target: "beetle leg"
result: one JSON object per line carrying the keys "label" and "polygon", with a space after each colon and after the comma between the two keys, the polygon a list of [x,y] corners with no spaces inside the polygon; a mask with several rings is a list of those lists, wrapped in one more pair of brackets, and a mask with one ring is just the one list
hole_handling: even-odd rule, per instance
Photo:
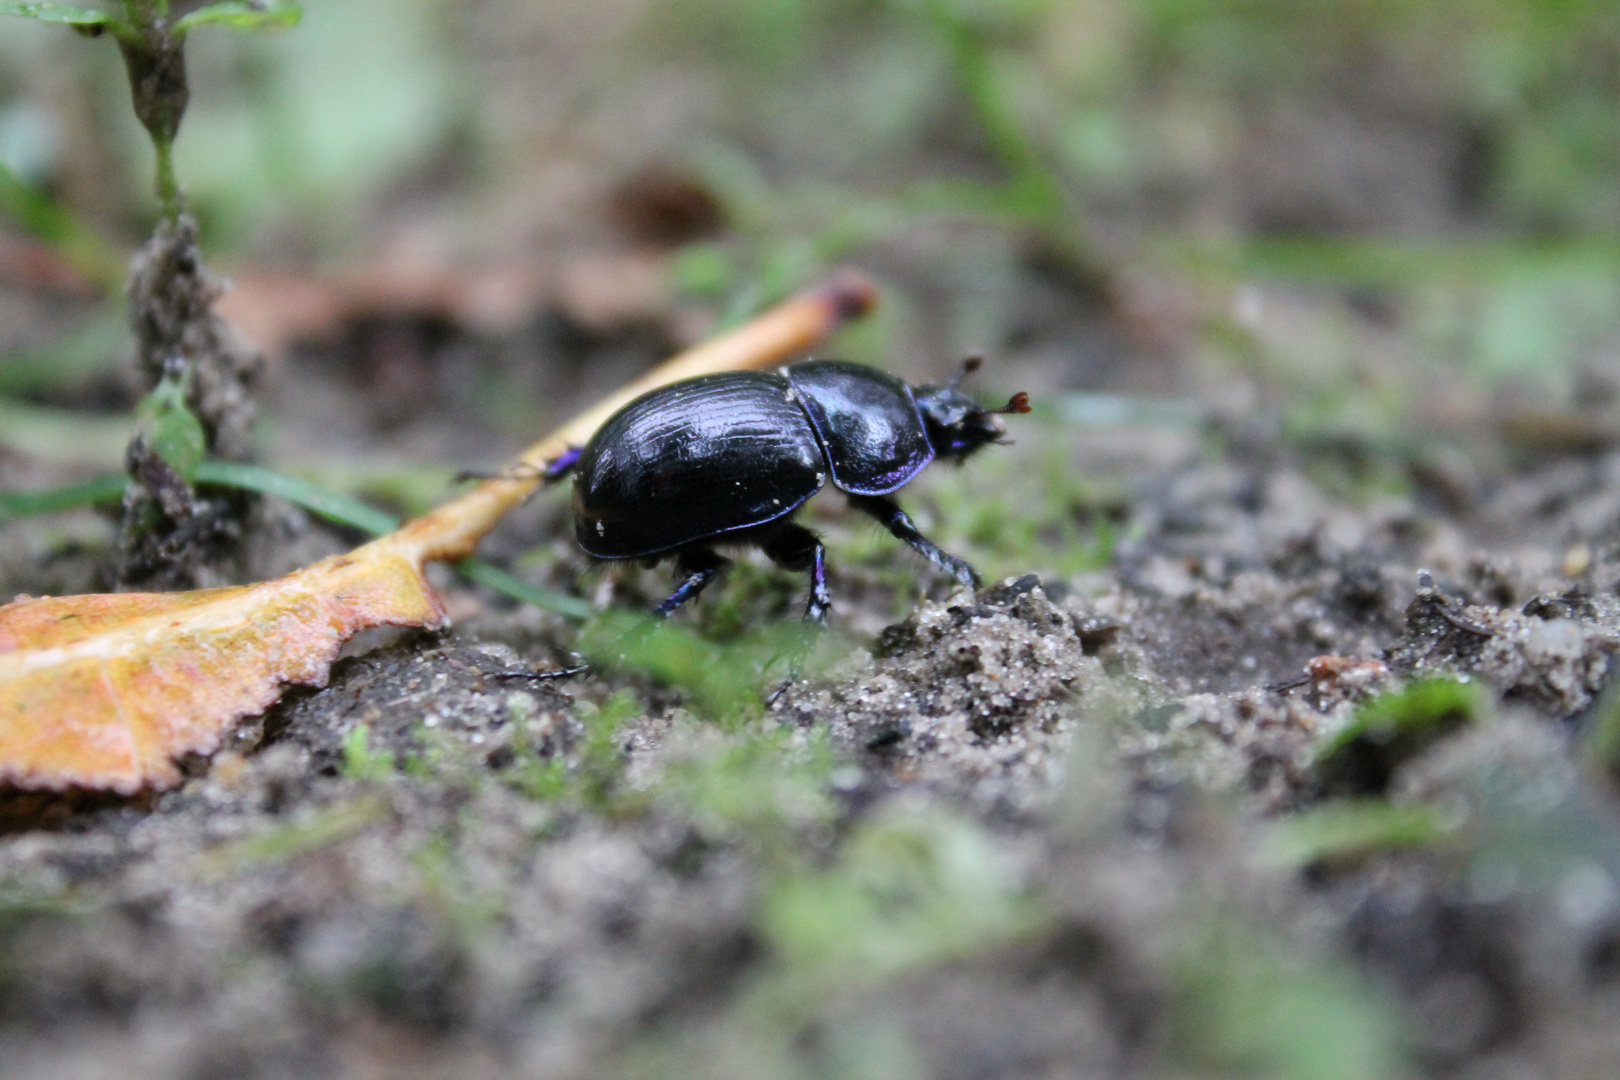
{"label": "beetle leg", "polygon": [[874,518],[892,534],[931,561],[953,575],[961,585],[977,588],[980,583],[979,575],[969,563],[944,551],[921,533],[899,505],[887,497],[850,495],[850,505]]}
{"label": "beetle leg", "polygon": [[457,484],[474,480],[515,480],[538,479],[544,484],[552,484],[564,478],[576,465],[582,454],[582,448],[570,446],[543,467],[521,462],[496,472],[473,470],[462,470],[455,475],[453,482]]}
{"label": "beetle leg", "polygon": [[788,571],[810,571],[810,589],[805,618],[819,625],[824,624],[831,601],[826,579],[825,550],[820,538],[804,527],[794,524],[788,524],[780,527],[760,545],[768,557]]}
{"label": "beetle leg", "polygon": [[687,576],[669,597],[655,609],[655,615],[660,618],[666,618],[687,601],[698,596],[713,577],[729,564],[728,560],[705,547],[681,552],[677,557],[677,569]]}

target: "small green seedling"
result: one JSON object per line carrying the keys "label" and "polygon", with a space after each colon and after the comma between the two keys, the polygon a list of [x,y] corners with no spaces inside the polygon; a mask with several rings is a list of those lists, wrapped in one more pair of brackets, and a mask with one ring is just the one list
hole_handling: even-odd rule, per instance
{"label": "small green seedling", "polygon": [[1361,706],[1347,725],[1327,737],[1316,749],[1315,765],[1327,789],[1348,794],[1382,794],[1397,767],[1451,732],[1481,717],[1486,707],[1479,686],[1454,677],[1416,678],[1398,689],[1377,696]]}
{"label": "small green seedling", "polygon": [[[190,520],[199,509],[190,488],[205,452],[216,451],[227,457],[244,457],[251,414],[252,361],[227,345],[210,305],[218,287],[203,268],[196,246],[196,224],[189,214],[173,166],[173,145],[190,98],[183,47],[191,30],[208,24],[248,28],[292,25],[302,17],[297,0],[225,0],[172,12],[170,0],[108,0],[105,6],[79,7],[47,0],[0,0],[0,13],[65,25],[88,37],[111,36],[124,59],[134,111],[153,143],[156,165],[156,191],[163,215],[151,242],[134,259],[128,281],[130,315],[137,337],[137,370],[155,387],[141,404],[143,429],[130,444],[126,459],[134,484],[125,502],[121,582],[132,567],[151,568],[183,561],[185,548],[155,538],[170,523]],[[41,204],[13,193],[4,203],[34,213],[33,231],[72,237],[41,211]],[[241,393],[203,394],[198,387],[236,384]]]}
{"label": "small green seedling", "polygon": [[299,22],[303,8],[294,0],[227,0],[202,6],[172,19],[169,0],[120,0],[116,8],[79,7],[45,0],[0,0],[0,13],[67,25],[88,37],[112,35],[125,61],[134,109],[153,142],[157,164],[157,191],[166,218],[172,223],[179,220],[183,199],[173,170],[172,147],[189,100],[184,58],[184,43],[189,31],[204,25],[222,25],[240,28],[285,27]]}

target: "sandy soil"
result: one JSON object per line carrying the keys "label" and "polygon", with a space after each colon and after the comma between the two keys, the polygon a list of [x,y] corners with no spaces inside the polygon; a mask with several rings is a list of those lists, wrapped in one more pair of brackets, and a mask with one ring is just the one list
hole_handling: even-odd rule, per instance
{"label": "sandy soil", "polygon": [[[884,572],[911,554],[879,546],[832,505],[811,514],[834,550],[835,635],[821,672],[721,723],[695,692],[631,669],[542,683],[507,676],[562,661],[579,642],[563,621],[446,582],[456,630],[358,645],[322,689],[295,691],[173,791],[129,800],[12,795],[0,844],[0,1060],[7,1078],[373,1076],[814,1075],[1043,1076],[1285,1075],[1599,1076],[1617,1069],[1618,803],[1581,736],[1620,640],[1615,524],[1620,456],[1542,457],[1488,476],[1449,510],[1430,488],[1336,499],[1307,478],[1310,452],[1147,426],[1085,430],[1035,423],[1008,455],[1034,462],[1053,447],[1110,475],[1123,516],[1107,564],[1066,574],[1035,564],[970,596],[927,571],[898,581]],[[543,577],[617,607],[645,605],[664,572],[602,576],[558,537],[567,515],[537,504],[493,541],[497,555],[546,541]],[[1343,737],[1367,696],[1433,672],[1467,678],[1478,699],[1466,716],[1416,735]],[[62,537],[99,527],[92,517],[7,526],[5,592],[86,587],[99,555]],[[725,612],[746,625],[797,609],[797,580],[746,564],[686,621],[726,641]],[[1331,811],[1368,804],[1434,813],[1417,839],[1385,831],[1299,848]],[[345,542],[300,514],[285,514],[275,558],[293,564]],[[944,491],[989,497],[973,466],[928,483],[916,501],[937,518]]]}

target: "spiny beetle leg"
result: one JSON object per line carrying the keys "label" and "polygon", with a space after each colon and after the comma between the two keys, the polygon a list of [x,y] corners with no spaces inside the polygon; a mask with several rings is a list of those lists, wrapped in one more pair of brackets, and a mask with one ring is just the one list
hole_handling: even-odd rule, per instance
{"label": "spiny beetle leg", "polygon": [[875,519],[893,535],[934,563],[949,572],[962,585],[977,588],[980,584],[979,574],[968,563],[944,551],[919,531],[906,513],[890,498],[879,496],[850,496],[851,505]]}
{"label": "spiny beetle leg", "polygon": [[655,609],[655,616],[665,619],[684,603],[698,596],[711,580],[730,562],[707,548],[698,548],[681,552],[677,557],[677,569],[686,577],[669,597]]}
{"label": "spiny beetle leg", "polygon": [[544,484],[552,484],[564,478],[577,463],[581,455],[581,448],[569,446],[565,451],[542,468],[525,462],[520,462],[505,469],[495,472],[476,470],[464,470],[457,473],[453,479],[455,483],[496,479],[507,480],[517,480],[537,478]]}
{"label": "spiny beetle leg", "polygon": [[514,670],[487,672],[488,677],[500,679],[543,681],[554,679],[568,678],[589,671],[592,667],[587,661],[567,667],[541,671],[532,671]]}

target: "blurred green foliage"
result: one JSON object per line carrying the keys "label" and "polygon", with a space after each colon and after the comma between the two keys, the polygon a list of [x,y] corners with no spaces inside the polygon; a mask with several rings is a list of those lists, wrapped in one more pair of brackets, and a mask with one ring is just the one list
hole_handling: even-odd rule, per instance
{"label": "blurred green foliage", "polygon": [[808,839],[830,836],[840,810],[829,789],[835,762],[825,731],[799,732],[763,725],[695,744],[674,756],[658,781],[656,795],[664,805],[676,807],[701,838],[709,844],[738,844],[772,870],[801,869]]}
{"label": "blurred green foliage", "polygon": [[[680,0],[630,12],[580,3],[537,15],[513,0],[464,5],[347,0],[313,6],[299,32],[268,41],[253,35],[198,35],[188,48],[195,99],[176,153],[211,245],[251,242],[293,222],[297,243],[331,251],[356,244],[380,195],[434,189],[472,206],[555,197],[529,178],[568,159],[614,168],[646,158],[688,168],[720,201],[729,229],[680,251],[671,274],[680,292],[719,304],[732,323],[843,259],[868,256],[926,223],[998,230],[1007,240],[967,233],[945,262],[911,262],[912,287],[949,288],[956,316],[927,335],[931,350],[1001,352],[1017,334],[1011,300],[1032,247],[1085,291],[1145,267],[1218,289],[1296,290],[1317,300],[1315,336],[1279,334],[1272,315],[1258,323],[1203,310],[1206,357],[1305,401],[1290,413],[1289,432],[1309,439],[1325,429],[1376,439],[1404,423],[1428,380],[1459,372],[1480,385],[1528,382],[1562,405],[1575,402],[1578,373],[1610,351],[1620,314],[1620,143],[1615,127],[1620,8],[1607,0],[851,0]],[[143,149],[109,95],[122,92],[106,50],[67,50],[23,21],[0,49],[0,158],[33,192],[90,191],[74,141],[91,132],[141,191]],[[909,309],[904,296],[848,343],[850,356],[889,359]],[[1395,322],[1406,349],[1393,355],[1352,309],[1371,304]],[[86,67],[81,103],[46,91]],[[108,221],[107,208],[68,202],[63,210]],[[533,126],[512,122],[530,98]],[[623,117],[650,115],[645,131]]]}
{"label": "blurred green foliage", "polygon": [[1409,1074],[1402,1061],[1400,1031],[1394,1012],[1347,966],[1287,952],[1269,931],[1213,913],[1201,929],[1183,938],[1173,1039],[1180,1057],[1200,1075],[1285,1080],[1390,1080]]}
{"label": "blurred green foliage", "polygon": [[[50,196],[29,184],[25,178],[0,158],[0,217],[13,221],[25,231],[46,242],[61,253],[70,264],[90,281],[108,293],[112,293],[121,285],[124,272],[123,260],[110,243],[92,229],[86,226]],[[1,377],[10,366],[9,362],[5,368],[0,368]]]}
{"label": "blurred green foliage", "polygon": [[602,813],[622,812],[632,807],[617,798],[625,759],[618,740],[621,726],[642,713],[641,703],[633,692],[622,689],[601,706],[585,701],[575,709],[584,727],[584,738],[578,752],[570,757],[541,755],[530,741],[526,730],[519,729],[514,740],[515,766],[503,775],[506,780],[529,797]]}
{"label": "blurred green foliage", "polygon": [[641,675],[689,693],[694,710],[705,719],[732,728],[762,713],[769,678],[785,678],[792,663],[815,662],[817,641],[814,629],[790,622],[751,627],[745,635],[728,642],[713,641],[676,621],[661,620],[630,611],[610,610],[584,628],[577,649],[603,671]]}
{"label": "blurred green foliage", "polygon": [[392,812],[386,798],[374,792],[354,799],[315,809],[255,835],[219,845],[199,855],[191,867],[192,872],[204,880],[223,878],[253,865],[277,863],[329,847],[384,819]]}
{"label": "blurred green foliage", "polygon": [[761,916],[763,932],[803,994],[821,995],[858,988],[862,983],[1002,943],[1039,927],[1042,913],[1016,885],[986,832],[975,824],[941,813],[895,812],[863,823],[843,845],[835,864],[785,876],[766,897]]}
{"label": "blurred green foliage", "polygon": [[1317,863],[1356,859],[1374,853],[1426,847],[1448,836],[1457,823],[1438,808],[1425,804],[1403,805],[1380,799],[1351,799],[1335,801],[1277,819],[1272,826],[1263,851],[1267,860],[1281,866],[1300,869]]}
{"label": "blurred green foliage", "polygon": [[396,761],[393,753],[386,749],[373,747],[370,742],[371,726],[363,722],[355,724],[345,736],[342,743],[343,759],[341,769],[342,775],[350,779],[371,782],[382,782],[393,776],[396,770]]}
{"label": "blurred green foliage", "polygon": [[[219,34],[190,35],[185,47],[193,98],[175,149],[175,167],[214,247],[245,237],[275,217],[293,211],[353,242],[355,235],[338,228],[355,206],[430,152],[459,106],[450,71],[454,39],[435,2],[396,6],[383,0],[345,0],[311,6],[298,33],[274,36]],[[66,142],[72,126],[95,124],[96,155],[120,161],[126,174],[123,192],[132,202],[146,198],[152,151],[129,112],[114,50],[72,48],[52,39],[59,29],[16,21],[0,43],[0,116],[41,116],[46,135],[10,146],[0,137],[0,162],[50,185],[77,150]],[[222,24],[287,25],[297,6],[278,2],[267,11],[250,11],[245,4],[216,4],[190,13],[187,18]],[[50,101],[43,92],[62,81],[52,64],[81,73],[82,85],[64,100]],[[108,207],[75,207],[105,221]]]}
{"label": "blurred green foliage", "polygon": [[214,226],[216,241],[247,237],[270,214],[292,212],[328,231],[333,241],[352,244],[361,238],[352,230],[354,208],[431,155],[448,134],[463,103],[453,75],[456,56],[454,37],[437,0],[403,5],[382,0],[345,0],[310,6],[298,31],[272,41],[241,35],[200,37],[190,46],[194,82],[201,86],[176,153],[177,166],[201,215]]}

